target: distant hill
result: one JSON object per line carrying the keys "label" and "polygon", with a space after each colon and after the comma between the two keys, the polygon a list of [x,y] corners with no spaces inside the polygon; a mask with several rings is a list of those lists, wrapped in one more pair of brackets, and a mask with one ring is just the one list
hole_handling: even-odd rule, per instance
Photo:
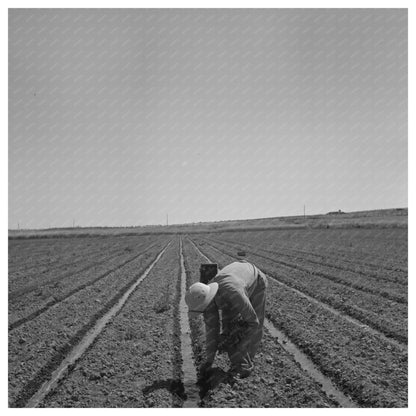
{"label": "distant hill", "polygon": [[183,234],[189,233],[250,230],[254,230],[302,228],[390,228],[394,227],[407,228],[408,222],[408,208],[403,208],[349,212],[336,211],[318,215],[277,217],[241,220],[234,220],[211,222],[205,222],[164,226],[116,227],[93,227],[57,228],[37,230],[9,230],[9,238],[49,238],[103,236],[110,235],[151,234],[155,233],[174,234],[178,233]]}

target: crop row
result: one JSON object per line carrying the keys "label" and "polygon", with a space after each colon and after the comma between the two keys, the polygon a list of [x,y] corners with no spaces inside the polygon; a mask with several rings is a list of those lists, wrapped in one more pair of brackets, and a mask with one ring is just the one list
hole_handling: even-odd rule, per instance
{"label": "crop row", "polygon": [[68,376],[42,403],[41,407],[173,407],[180,406],[184,398],[183,387],[181,381],[181,367],[180,344],[178,321],[178,306],[180,291],[180,266],[178,253],[179,247],[177,238],[169,247],[147,276],[130,296],[123,308],[104,329],[90,348],[76,364]]}
{"label": "crop row", "polygon": [[215,233],[216,238],[229,241],[235,241],[253,244],[258,247],[279,251],[283,250],[294,253],[298,253],[302,256],[319,259],[323,257],[333,262],[348,265],[352,267],[356,266],[367,271],[379,272],[394,278],[402,278],[406,281],[407,271],[407,229],[374,229],[368,230],[364,229],[324,230],[304,230],[274,230],[258,232],[254,231]]}
{"label": "crop row", "polygon": [[[246,379],[230,380],[227,374],[229,362],[227,357],[223,355],[217,356],[212,377],[205,383],[201,383],[203,397],[202,406],[208,407],[333,407],[337,404],[322,392],[321,387],[298,367],[292,356],[283,350],[274,338],[266,332],[263,338],[262,344],[255,359],[255,369],[252,375]],[[185,263],[188,285],[199,280],[199,264],[207,262],[185,238],[184,243]],[[204,325],[201,316],[191,320],[191,327],[196,361],[199,365],[203,360],[205,336]]]}
{"label": "crop row", "polygon": [[[156,257],[161,248],[155,246],[149,251],[127,264],[114,270],[103,278],[68,297],[29,321],[9,332],[9,402],[14,406],[23,406],[27,400],[39,387],[41,383],[47,379],[63,358],[85,333],[93,326],[97,319],[110,309],[126,290]],[[76,282],[74,288],[80,283]]]}
{"label": "crop row", "polygon": [[[357,401],[361,406],[378,407],[407,407],[407,350],[374,335],[338,316],[333,314],[284,287],[269,279],[270,284],[268,291],[267,314],[268,318],[311,358],[313,362],[345,392]],[[214,257],[221,267],[235,259],[225,253],[221,254],[217,251],[210,251],[208,247],[203,246],[202,251]],[[264,270],[263,262],[256,262],[257,266]]]}
{"label": "crop row", "polygon": [[71,262],[74,253],[79,252],[92,253],[97,250],[91,242],[91,240],[80,239],[78,242],[72,241],[52,240],[48,241],[48,246],[26,249],[31,246],[28,240],[22,240],[18,242],[15,240],[9,240],[9,270],[11,277],[22,273],[29,274],[30,272],[41,271],[43,267],[50,267],[56,264],[63,265],[67,262]]}
{"label": "crop row", "polygon": [[82,272],[71,275],[66,275],[47,284],[39,285],[39,287],[22,294],[19,298],[9,303],[9,328],[13,329],[21,324],[30,320],[69,297],[91,285],[95,284],[117,270],[131,263],[140,256],[144,256],[154,248],[161,248],[164,243],[161,241],[153,244],[133,254],[118,256],[110,256],[107,261],[98,263],[92,267],[87,266],[82,268]]}
{"label": "crop row", "polygon": [[[110,256],[125,255],[139,247],[146,247],[150,241],[156,241],[157,238],[150,239],[149,237],[138,237],[126,241],[125,239],[117,238],[111,239],[111,243],[102,239],[95,239],[93,248],[91,248],[91,242],[84,241],[84,245],[80,245],[77,239],[65,239],[68,240],[73,240],[73,246],[69,246],[66,251],[66,256],[70,257],[70,262],[66,262],[62,259],[55,259],[56,263],[51,265],[47,258],[42,263],[35,265],[32,269],[15,273],[9,270],[9,298],[13,299],[32,287],[51,281],[61,280],[62,278],[82,271],[88,267],[92,267],[97,264],[106,261]],[[56,249],[59,250],[63,240],[56,240]],[[54,257],[53,252],[49,257]],[[26,260],[21,260],[24,265]],[[66,245],[70,242],[65,241]]]}
{"label": "crop row", "polygon": [[[326,278],[312,272],[308,273],[298,268],[296,264],[283,264],[279,261],[253,252],[246,257],[255,263],[261,264],[265,272],[292,287],[301,291],[366,324],[390,337],[403,343],[407,343],[407,304],[397,303],[374,294],[360,291],[335,281],[336,276],[332,279]],[[211,243],[212,247],[232,256],[237,253],[229,247]],[[214,250],[208,246],[207,250]]]}
{"label": "crop row", "polygon": [[13,278],[20,276],[25,277],[34,273],[42,273],[47,270],[56,266],[63,267],[67,264],[71,264],[77,255],[92,255],[104,251],[110,250],[122,240],[114,238],[106,240],[101,238],[70,238],[66,239],[35,239],[9,240],[9,274]]}
{"label": "crop row", "polygon": [[[54,239],[17,239],[19,240],[9,239],[8,244],[9,257],[8,261],[9,267],[9,271],[13,271],[19,269],[23,270],[32,267],[32,264],[40,263],[54,257],[54,255],[63,256],[68,249],[73,250],[73,242],[70,241],[59,243]],[[85,246],[87,244],[84,239],[78,243]]]}
{"label": "crop row", "polygon": [[19,298],[28,293],[36,290],[40,290],[50,284],[56,284],[56,287],[63,280],[67,278],[86,271],[104,263],[104,262],[113,260],[117,257],[126,257],[130,254],[123,250],[116,250],[115,252],[96,255],[95,256],[85,255],[81,261],[80,259],[71,267],[58,267],[55,269],[51,269],[44,273],[35,274],[24,279],[20,279],[19,284],[15,284],[18,282],[12,282],[9,288],[9,300],[14,303]]}
{"label": "crop row", "polygon": [[347,262],[343,260],[335,253],[330,257],[319,254],[319,255],[303,250],[288,249],[283,247],[272,249],[263,241],[259,242],[255,240],[248,242],[240,240],[220,239],[209,238],[209,240],[223,243],[234,246],[240,249],[243,247],[274,257],[286,262],[295,262],[298,267],[303,269],[313,267],[315,271],[320,270],[323,275],[333,272],[340,274],[340,279],[350,285],[369,292],[376,291],[382,296],[403,302],[407,301],[407,273],[378,268],[377,270],[368,266],[360,264],[356,262]]}

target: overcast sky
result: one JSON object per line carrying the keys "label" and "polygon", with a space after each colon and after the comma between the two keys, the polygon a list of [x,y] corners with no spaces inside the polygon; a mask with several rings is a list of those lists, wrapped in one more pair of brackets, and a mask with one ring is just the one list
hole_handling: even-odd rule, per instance
{"label": "overcast sky", "polygon": [[75,225],[88,226],[140,225],[165,223],[167,212],[171,223],[268,217],[303,214],[304,203],[307,213],[323,213],[339,209],[347,211],[407,206],[407,10],[341,9],[202,10],[89,9],[34,10],[22,9],[9,11],[9,228],[39,228]]}

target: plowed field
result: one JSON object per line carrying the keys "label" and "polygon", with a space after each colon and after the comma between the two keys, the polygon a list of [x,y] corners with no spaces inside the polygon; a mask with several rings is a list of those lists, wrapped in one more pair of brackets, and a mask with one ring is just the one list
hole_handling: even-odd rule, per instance
{"label": "plowed field", "polygon": [[[298,230],[248,231],[179,235],[119,236],[9,240],[9,407],[407,407],[407,324],[407,229],[320,230]],[[222,267],[241,258],[237,253],[245,251],[245,259],[255,264],[267,274],[269,282],[266,313],[267,324],[253,374],[245,379],[233,379],[228,374],[228,357],[218,355],[209,378],[202,379],[197,371],[204,358],[205,333],[202,318],[189,320],[183,305],[184,290],[199,279],[200,263],[213,262]]]}

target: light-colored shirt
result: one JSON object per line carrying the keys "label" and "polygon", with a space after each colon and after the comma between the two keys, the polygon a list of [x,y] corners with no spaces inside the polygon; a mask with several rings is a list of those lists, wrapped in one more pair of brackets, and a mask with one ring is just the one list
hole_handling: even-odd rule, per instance
{"label": "light-colored shirt", "polygon": [[[250,301],[250,297],[254,291],[258,283],[258,269],[252,264],[244,261],[242,262],[234,262],[221,269],[218,273],[210,282],[217,282],[219,286],[216,296],[204,312],[204,319],[206,327],[206,355],[207,361],[211,362],[214,360],[219,341],[221,326],[221,322],[223,331],[227,332],[230,322],[239,316],[247,323],[247,328],[244,333],[243,338],[249,340],[252,333],[256,330],[259,325],[259,321]],[[220,320],[219,312],[221,309],[222,319]]]}

